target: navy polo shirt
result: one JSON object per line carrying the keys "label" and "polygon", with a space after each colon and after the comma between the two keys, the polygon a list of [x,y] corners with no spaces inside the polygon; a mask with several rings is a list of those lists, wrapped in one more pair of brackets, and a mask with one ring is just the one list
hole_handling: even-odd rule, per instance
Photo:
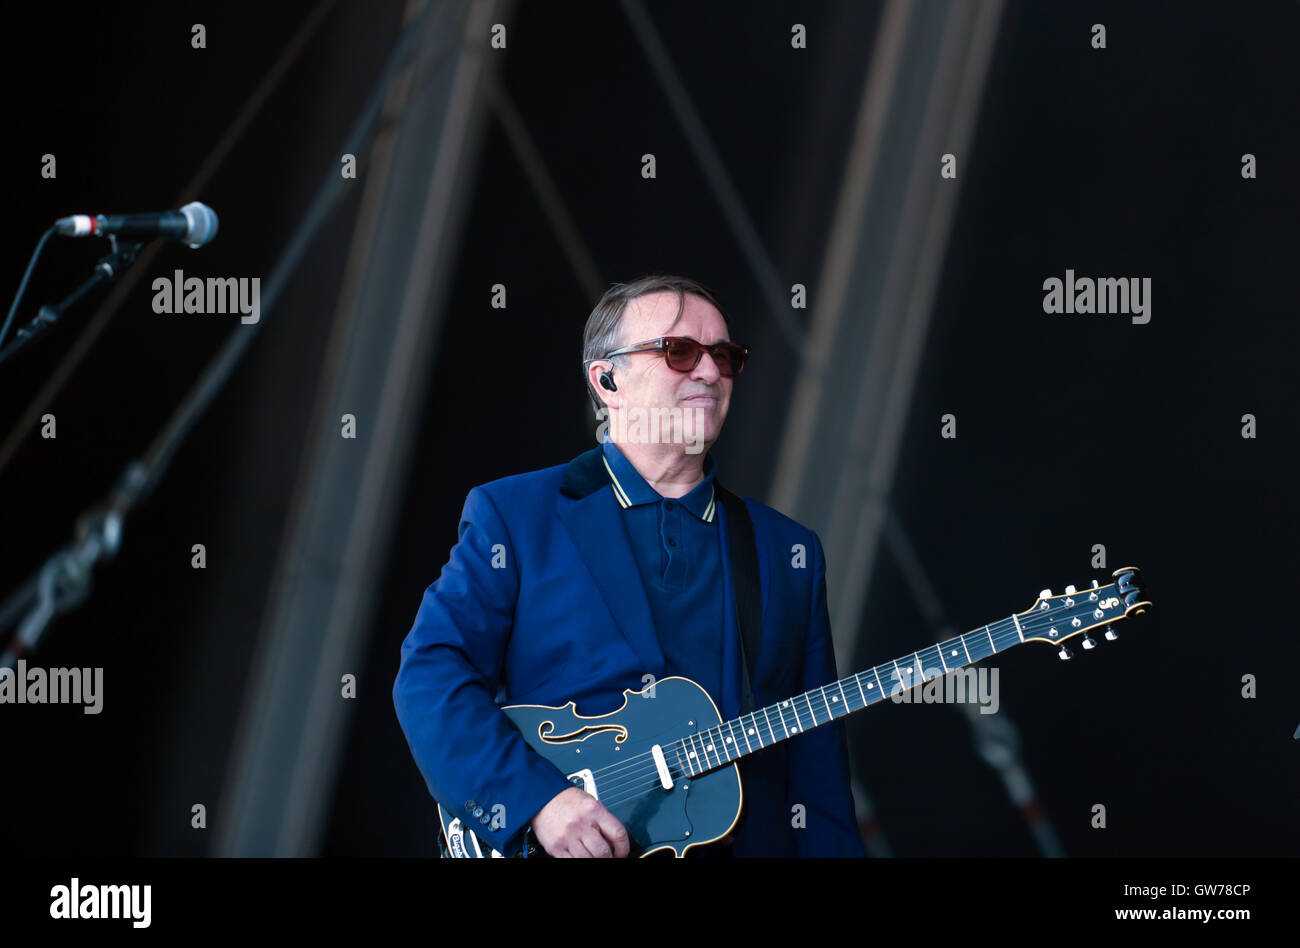
{"label": "navy polo shirt", "polygon": [[720,704],[723,661],[722,657],[725,586],[723,582],[720,542],[713,483],[716,464],[710,454],[704,460],[704,480],[681,498],[665,498],[651,487],[611,440],[603,443],[603,453],[615,495],[621,507],[633,554],[642,580],[665,661],[665,676],[680,675],[698,683]]}

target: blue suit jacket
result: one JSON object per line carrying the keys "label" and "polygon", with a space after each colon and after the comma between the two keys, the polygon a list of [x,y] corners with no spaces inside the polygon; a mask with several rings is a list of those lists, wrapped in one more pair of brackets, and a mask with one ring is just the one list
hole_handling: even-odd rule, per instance
{"label": "blue suit jacket", "polygon": [[[595,448],[570,463],[491,482],[471,489],[464,504],[457,541],[439,578],[427,588],[412,628],[404,642],[392,697],[412,753],[434,799],[507,856],[519,851],[523,827],[555,795],[571,786],[559,769],[530,749],[497,704],[563,705],[572,699],[582,715],[606,714],[623,704],[623,690],[645,688],[645,676],[666,677],[664,660],[616,498]],[[759,752],[741,762],[745,809],[731,848],[734,856],[864,856],[851,799],[844,723],[832,722]],[[762,628],[753,700],[760,707],[837,679],[828,619],[823,551],[816,534],[767,506],[745,498],[754,526],[762,591]],[[724,507],[717,508],[726,594],[722,694],[713,696],[725,721],[740,715],[740,657]],[[495,831],[474,813],[494,814],[504,804],[508,825]],[[804,808],[804,826],[793,827],[796,804]]]}

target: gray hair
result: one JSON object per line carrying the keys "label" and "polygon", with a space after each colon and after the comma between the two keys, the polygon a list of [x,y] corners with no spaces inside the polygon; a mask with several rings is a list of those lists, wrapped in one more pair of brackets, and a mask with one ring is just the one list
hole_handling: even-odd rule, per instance
{"label": "gray hair", "polygon": [[711,303],[721,314],[729,334],[731,330],[729,317],[713,291],[697,281],[675,275],[648,275],[626,283],[614,283],[598,300],[586,322],[583,335],[582,364],[584,379],[594,410],[598,414],[604,403],[588,378],[587,369],[591,362],[605,358],[607,353],[620,347],[621,322],[628,302],[640,296],[663,291],[675,292],[678,297],[677,319],[681,316],[685,303],[685,293],[691,293]]}

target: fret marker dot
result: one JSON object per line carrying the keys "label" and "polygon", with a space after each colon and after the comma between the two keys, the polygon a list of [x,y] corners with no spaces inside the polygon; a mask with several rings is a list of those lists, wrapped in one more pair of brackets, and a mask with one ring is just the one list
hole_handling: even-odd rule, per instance
{"label": "fret marker dot", "polygon": [[869,690],[874,688],[874,684],[869,683],[867,687]]}
{"label": "fret marker dot", "polygon": [[712,744],[710,744],[706,746],[706,750],[709,751],[713,751],[714,747]]}
{"label": "fret marker dot", "polygon": [[836,702],[838,701],[838,697],[834,696],[832,696],[831,700]]}
{"label": "fret marker dot", "polygon": [[747,733],[751,735],[753,735],[755,732],[753,728],[749,728]]}
{"label": "fret marker dot", "polygon": [[728,736],[725,740],[725,743],[732,743],[732,738]]}
{"label": "fret marker dot", "polygon": [[688,757],[692,758],[696,756],[695,752],[693,751],[692,751],[688,753]]}

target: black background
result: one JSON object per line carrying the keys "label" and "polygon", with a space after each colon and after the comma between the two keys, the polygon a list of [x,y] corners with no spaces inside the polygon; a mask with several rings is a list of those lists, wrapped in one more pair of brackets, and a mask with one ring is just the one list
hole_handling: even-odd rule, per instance
{"label": "black background", "polygon": [[[1000,661],[1001,707],[1020,727],[1026,768],[1069,855],[1293,855],[1297,842],[1296,539],[1296,250],[1300,4],[1015,2],[1006,8],[970,153],[959,157],[961,196],[897,470],[893,505],[954,623],[964,630],[1027,607],[1040,587],[1088,584],[1092,544],[1105,543],[1110,567],[1141,565],[1155,609],[1071,664],[1036,646]],[[233,380],[188,441],[160,489],[128,523],[120,557],[101,569],[90,601],[54,624],[34,663],[106,668],[106,709],[0,706],[0,805],[10,852],[51,855],[201,855],[212,835],[190,829],[189,806],[204,801],[215,823],[238,711],[291,496],[357,202],[348,199],[333,215]],[[162,209],[200,198],[221,213],[219,238],[201,251],[164,247],[155,272],[265,277],[337,153],[401,26],[398,3],[338,3],[200,195],[180,192],[312,8],[312,4],[138,3],[9,7],[3,32],[5,231],[0,280],[6,307],[39,234],[62,214]],[[399,522],[386,562],[324,850],[329,856],[434,854],[433,808],[397,724],[389,695],[401,640],[454,540],[460,505],[472,484],[566,460],[592,444],[577,366],[586,299],[497,123],[490,122]],[[731,488],[764,499],[791,388],[790,354],[620,7],[615,3],[521,4],[510,22],[504,81],[607,282],[678,271],[717,288],[753,353],[716,456]],[[855,3],[656,3],[650,11],[785,283],[816,284],[881,7]],[[74,521],[143,449],[236,322],[154,315],[143,279],[48,410],[57,414],[57,440],[29,431],[15,457],[0,460],[0,585],[8,591],[70,537]],[[883,707],[850,722],[859,776],[896,855],[1036,855],[1025,824],[949,707]],[[878,557],[856,665],[881,662],[932,640],[894,561]],[[1152,320],[1043,314],[1042,281],[1076,274],[1152,278]],[[92,304],[0,371],[0,431],[7,437],[95,310]],[[39,264],[20,317],[69,291],[104,250],[97,241],[54,241]],[[810,49],[790,50],[792,22],[807,24]],[[509,286],[509,308],[489,308],[491,284]],[[643,152],[658,155],[659,179],[640,179]],[[190,48],[190,24],[206,24],[207,50]],[[207,545],[208,569],[190,569],[190,546]],[[1091,24],[1107,25],[1108,49],[1090,48]],[[958,438],[939,438],[942,414],[958,416]],[[1089,827],[1094,803],[1108,807],[1108,829]],[[1244,152],[1257,155],[1258,179],[1241,179]],[[42,154],[57,155],[58,178],[40,177]],[[854,353],[838,353],[837,372],[861,371]],[[1258,438],[1241,438],[1242,414],[1256,415]],[[1244,674],[1258,678],[1258,698],[1241,698]]]}

